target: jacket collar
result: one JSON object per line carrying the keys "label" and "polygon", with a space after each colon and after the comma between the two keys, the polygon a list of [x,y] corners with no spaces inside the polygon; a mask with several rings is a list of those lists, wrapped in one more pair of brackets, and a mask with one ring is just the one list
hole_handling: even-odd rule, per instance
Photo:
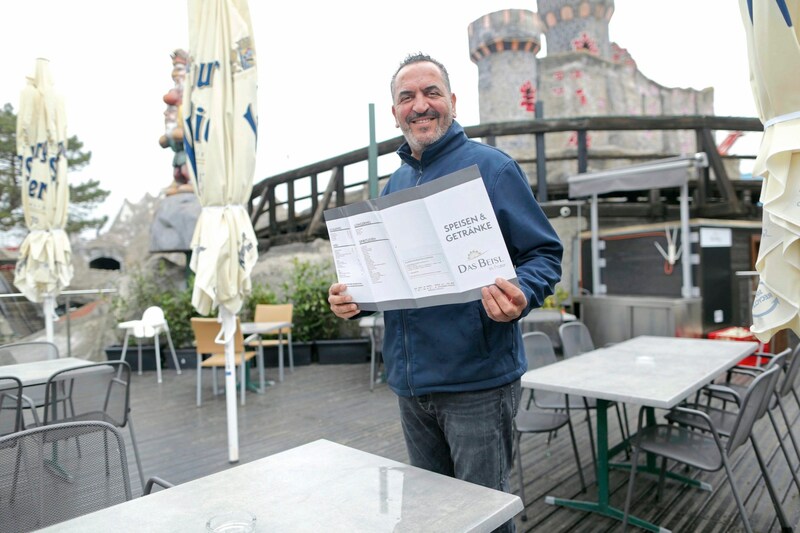
{"label": "jacket collar", "polygon": [[416,168],[421,166],[425,167],[440,156],[452,149],[466,142],[467,138],[462,126],[457,121],[453,120],[452,124],[441,138],[426,148],[423,152],[421,160],[417,160],[412,156],[410,147],[408,142],[404,142],[397,150],[398,156],[406,163]]}

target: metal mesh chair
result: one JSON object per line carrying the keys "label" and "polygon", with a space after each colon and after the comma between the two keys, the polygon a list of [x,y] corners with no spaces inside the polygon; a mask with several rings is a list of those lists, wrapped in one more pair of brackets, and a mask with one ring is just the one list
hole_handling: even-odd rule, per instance
{"label": "metal mesh chair", "polygon": [[22,532],[35,530],[132,499],[124,441],[117,428],[105,422],[91,421],[57,424],[29,429],[0,438],[0,528],[2,532]]}
{"label": "metal mesh chair", "polygon": [[[37,341],[6,344],[0,347],[0,364],[14,364],[57,359],[59,355],[58,347],[53,342]],[[34,427],[41,424],[38,409],[43,408],[45,399],[45,385],[32,385],[24,388],[22,399],[22,407],[30,413]]]}
{"label": "metal mesh chair", "polygon": [[[551,433],[567,425],[583,492],[586,487],[570,414],[570,408],[568,398],[563,398],[563,408],[551,409],[531,408],[530,400],[526,409],[519,409],[514,420],[515,447],[521,499],[525,502],[524,484],[520,444],[523,433]],[[556,359],[551,340],[544,332],[531,332],[523,335],[523,341],[529,369],[538,368],[545,365],[555,363]],[[521,518],[524,521],[528,519],[524,510]]]}
{"label": "metal mesh chair", "polygon": [[118,428],[128,428],[142,488],[146,481],[144,477],[130,411],[130,384],[131,368],[126,361],[109,361],[100,363],[89,364],[60,371],[53,374],[47,382],[44,417],[44,425],[67,422],[88,421],[101,421],[109,423]]}
{"label": "metal mesh chair", "polygon": [[3,436],[20,431],[23,427],[22,414],[22,384],[20,380],[15,377],[7,376],[0,376],[0,436]]}
{"label": "metal mesh chair", "polygon": [[730,455],[749,439],[752,443],[755,451],[759,453],[753,434],[753,425],[763,413],[770,396],[775,389],[780,369],[776,366],[755,377],[742,399],[738,413],[730,428],[729,436],[724,444],[719,430],[709,415],[702,411],[678,406],[672,411],[695,417],[698,422],[704,425],[704,431],[682,425],[662,424],[643,426],[643,420],[647,407],[640,408],[638,420],[638,430],[632,441],[634,451],[624,511],[623,530],[627,529],[628,516],[633,493],[639,455],[642,451],[662,457],[661,474],[659,480],[659,496],[665,478],[666,462],[669,459],[701,470],[713,472],[724,468],[746,532],[752,532],[741,498],[735,484],[729,459]]}

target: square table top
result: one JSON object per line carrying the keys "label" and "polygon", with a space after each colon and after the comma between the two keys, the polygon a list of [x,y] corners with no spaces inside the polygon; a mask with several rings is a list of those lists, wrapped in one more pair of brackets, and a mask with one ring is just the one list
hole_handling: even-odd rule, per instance
{"label": "square table top", "polygon": [[271,322],[245,322],[241,323],[241,330],[244,335],[257,334],[263,334],[279,330],[283,328],[291,327],[293,323],[286,321],[275,321]]}
{"label": "square table top", "polygon": [[671,408],[698,390],[758,348],[758,343],[689,338],[647,336],[640,336],[626,341],[569,358],[550,365],[526,372],[522,377],[522,387],[580,395],[600,399],[643,405],[659,408]]}
{"label": "square table top", "polygon": [[410,531],[490,532],[524,508],[518,496],[475,485],[321,439],[265,458],[241,465],[47,528],[41,531],[87,533],[108,531],[111,523],[115,533],[140,532],[204,532],[207,519],[214,515],[233,510],[246,510],[256,515],[256,531],[329,532],[387,532]]}
{"label": "square table top", "polygon": [[59,371],[94,363],[93,361],[72,357],[66,357],[64,358],[53,359],[6,365],[0,366],[0,376],[12,376],[18,378],[22,382],[23,386],[42,384],[46,383],[50,376]]}

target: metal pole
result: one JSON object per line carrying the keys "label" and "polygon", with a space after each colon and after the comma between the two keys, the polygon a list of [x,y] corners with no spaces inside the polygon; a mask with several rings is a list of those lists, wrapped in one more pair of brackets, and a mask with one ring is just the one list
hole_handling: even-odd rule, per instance
{"label": "metal pole", "polygon": [[[239,462],[238,425],[236,383],[235,346],[236,316],[220,304],[219,309],[219,315],[221,322],[221,331],[216,340],[217,343],[224,343],[225,361],[225,387],[227,422],[229,463]],[[245,384],[243,379],[240,385],[244,390]]]}
{"label": "metal pole", "polygon": [[598,233],[599,229],[598,214],[598,199],[597,194],[593,194],[591,202],[590,217],[592,263],[592,292],[594,296],[600,294],[600,269],[599,246],[599,238]]}
{"label": "metal pole", "polygon": [[369,131],[368,162],[368,170],[369,190],[370,198],[374,198],[378,197],[378,182],[377,161],[378,151],[376,139],[375,122],[375,108],[374,103],[369,103]]}
{"label": "metal pole", "polygon": [[[547,176],[546,167],[545,140],[543,131],[535,134],[536,154],[537,188],[537,200],[540,202],[548,202],[548,197]],[[540,101],[536,103],[535,114],[535,119],[541,119],[544,117],[543,102]]]}
{"label": "metal pole", "polygon": [[689,299],[692,295],[692,287],[691,264],[692,260],[689,225],[688,183],[684,183],[681,187],[680,207],[681,229],[681,238],[683,250],[681,259],[682,269],[682,296]]}

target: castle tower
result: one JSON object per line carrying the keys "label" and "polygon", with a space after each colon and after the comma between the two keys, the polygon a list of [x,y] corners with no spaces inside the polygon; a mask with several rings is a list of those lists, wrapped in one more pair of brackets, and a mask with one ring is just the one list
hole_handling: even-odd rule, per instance
{"label": "castle tower", "polygon": [[609,37],[609,21],[614,11],[614,0],[537,0],[538,14],[542,21],[547,42],[548,56],[574,52],[585,52],[607,60],[612,60],[612,49]]}
{"label": "castle tower", "polygon": [[[486,14],[468,25],[470,59],[478,66],[479,112],[481,123],[520,120],[530,120],[534,118],[537,81],[537,54],[541,47],[541,23],[536,13],[526,10],[509,9]],[[497,139],[497,146],[518,159],[531,159],[535,157],[535,146],[532,137],[519,137],[508,136]],[[535,176],[530,168],[525,168],[530,176]]]}

